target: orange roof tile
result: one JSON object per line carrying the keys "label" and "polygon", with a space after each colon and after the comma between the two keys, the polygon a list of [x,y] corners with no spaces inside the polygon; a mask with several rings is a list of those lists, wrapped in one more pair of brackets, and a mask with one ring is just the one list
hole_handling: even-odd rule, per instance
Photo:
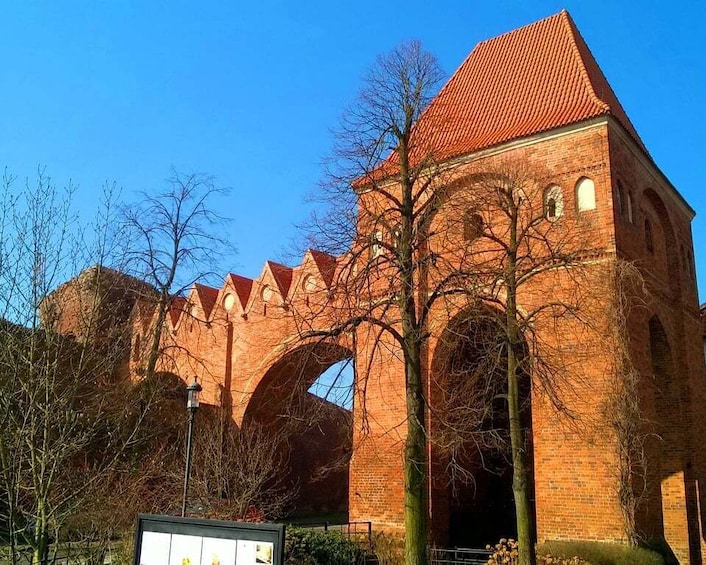
{"label": "orange roof tile", "polygon": [[200,301],[204,314],[205,319],[209,317],[218,296],[220,290],[194,282],[194,288]]}
{"label": "orange roof tile", "polygon": [[[547,131],[603,115],[612,114],[646,153],[645,147],[568,13],[564,10],[558,14],[478,44],[422,114],[413,133],[413,158],[422,159],[432,149],[436,161],[471,153],[516,139]],[[392,153],[382,168],[383,177],[388,167],[393,168],[396,153]],[[360,178],[355,184],[365,184]]]}
{"label": "orange roof tile", "polygon": [[240,301],[241,307],[244,309],[249,298],[253,285],[254,280],[231,273],[228,276],[231,283]]}
{"label": "orange roof tile", "polygon": [[169,309],[169,315],[171,320],[172,326],[176,326],[177,323],[181,315],[185,308],[187,302],[186,298],[180,296],[173,299]]}
{"label": "orange roof tile", "polygon": [[270,270],[279,288],[280,293],[283,299],[286,298],[292,279],[292,268],[268,260],[266,263]]}

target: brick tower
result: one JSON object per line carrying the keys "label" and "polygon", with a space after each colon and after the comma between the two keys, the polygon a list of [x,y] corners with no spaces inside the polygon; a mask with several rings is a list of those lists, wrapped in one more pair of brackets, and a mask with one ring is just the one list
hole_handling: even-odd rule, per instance
{"label": "brick tower", "polygon": [[[585,334],[569,321],[558,319],[553,329],[538,327],[567,358],[576,357],[569,387],[550,402],[536,392],[536,381],[526,395],[531,401],[531,438],[538,541],[572,539],[627,542],[630,531],[647,540],[664,540],[681,562],[700,562],[705,540],[701,527],[706,457],[697,447],[706,427],[696,410],[706,401],[704,359],[690,225],[694,212],[656,166],[567,12],[561,13],[478,45],[446,84],[418,125],[443,147],[449,181],[464,190],[478,190],[477,175],[511,159],[545,171],[542,207],[547,220],[579,225],[594,251],[585,261],[596,284],[603,284],[602,269],[625,261],[641,272],[647,292],[640,295],[639,306],[614,315],[625,316],[625,357],[637,376],[634,391],[643,438],[640,472],[621,478],[621,441],[608,406],[622,395],[613,378],[626,363],[616,347],[605,349],[606,333]],[[196,373],[204,384],[205,402],[227,405],[237,426],[261,425],[295,399],[307,414],[306,388],[331,364],[352,357],[359,373],[366,367],[365,397],[358,395],[352,410],[352,436],[337,451],[350,452],[348,493],[337,501],[347,506],[350,520],[372,520],[374,527],[401,530],[403,522],[403,481],[402,452],[405,436],[404,372],[396,347],[372,347],[373,334],[362,328],[346,337],[325,342],[300,339],[302,325],[295,313],[320,307],[320,320],[332,315],[336,300],[329,292],[342,260],[310,250],[299,267],[291,268],[268,261],[255,281],[230,273],[219,290],[196,285],[184,301],[175,304],[167,334],[180,346],[164,368],[188,382]],[[507,470],[494,463],[477,467],[471,486],[455,488],[432,449],[430,460],[429,508],[432,536],[440,543],[484,543],[512,533]],[[425,379],[430,383],[464,352],[449,336],[462,334],[463,308],[452,304],[429,318],[431,337],[424,353]],[[529,310],[542,294],[577,292],[570,273],[535,287],[521,306]],[[336,451],[337,433],[319,425],[303,443],[321,441],[323,448],[306,450],[308,458]],[[139,368],[139,343],[151,321],[144,309],[135,315],[132,364]],[[606,329],[613,321],[602,309],[591,320],[591,327]],[[442,205],[437,221],[445,221],[462,211]],[[314,480],[310,468],[293,471],[303,485]],[[556,411],[559,402],[573,415],[567,419]],[[615,299],[608,285],[602,307]],[[595,354],[580,358],[581,352],[592,349]],[[440,115],[447,127],[437,128]],[[461,233],[457,245],[467,245]],[[636,502],[626,508],[625,497]]]}

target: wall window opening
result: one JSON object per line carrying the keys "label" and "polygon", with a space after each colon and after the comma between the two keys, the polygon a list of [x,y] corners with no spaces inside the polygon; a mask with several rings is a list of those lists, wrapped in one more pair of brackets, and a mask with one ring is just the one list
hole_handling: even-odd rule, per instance
{"label": "wall window opening", "polygon": [[546,218],[553,221],[559,218],[563,215],[563,195],[560,187],[555,185],[550,187],[545,191],[544,202],[545,214]]}
{"label": "wall window opening", "polygon": [[382,231],[377,231],[372,234],[370,249],[370,254],[371,260],[381,256],[383,253],[383,244],[382,246],[383,239],[383,235]]}
{"label": "wall window opening", "polygon": [[576,189],[576,199],[578,212],[582,212],[596,209],[595,185],[591,179],[584,177],[577,182]]}
{"label": "wall window opening", "polygon": [[484,224],[482,216],[476,213],[467,212],[464,214],[463,225],[463,237],[465,241],[473,241],[481,236],[484,228]]}
{"label": "wall window opening", "polygon": [[645,227],[645,239],[646,247],[649,253],[654,253],[654,244],[652,228],[651,223],[648,218],[646,219],[644,229]]}

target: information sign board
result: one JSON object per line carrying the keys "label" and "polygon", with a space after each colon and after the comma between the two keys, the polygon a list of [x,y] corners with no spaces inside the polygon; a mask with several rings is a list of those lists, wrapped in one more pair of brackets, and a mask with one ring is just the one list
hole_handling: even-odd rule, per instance
{"label": "information sign board", "polygon": [[284,565],[284,526],[273,524],[259,524],[150,515],[138,515],[134,557],[133,565]]}

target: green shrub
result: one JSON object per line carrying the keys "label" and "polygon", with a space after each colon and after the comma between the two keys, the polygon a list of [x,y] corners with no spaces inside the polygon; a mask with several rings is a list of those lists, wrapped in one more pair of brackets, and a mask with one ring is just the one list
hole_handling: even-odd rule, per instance
{"label": "green shrub", "polygon": [[642,548],[633,547],[616,543],[591,542],[583,541],[556,541],[540,544],[537,549],[539,554],[550,554],[554,556],[567,557],[577,556],[593,565],[664,565],[664,559],[657,552]]}
{"label": "green shrub", "polygon": [[356,543],[349,540],[337,532],[327,532],[289,527],[286,531],[285,550],[285,565],[351,565],[362,559],[364,552]]}

